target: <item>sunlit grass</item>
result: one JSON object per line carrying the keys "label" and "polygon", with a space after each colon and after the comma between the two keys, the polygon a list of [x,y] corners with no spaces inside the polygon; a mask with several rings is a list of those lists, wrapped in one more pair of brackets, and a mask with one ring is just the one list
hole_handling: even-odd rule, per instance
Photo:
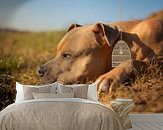
{"label": "sunlit grass", "polygon": [[[163,60],[161,60],[161,58],[156,58],[157,57],[153,58],[149,64],[147,69],[146,70],[143,74],[136,75],[135,79],[130,82],[130,81],[121,85],[112,96],[102,93],[102,96],[106,98],[107,100],[111,100],[117,98],[129,98],[133,99],[136,106],[134,107],[133,112],[151,112],[158,113],[163,112],[163,68],[162,63],[163,65]],[[104,98],[103,100],[105,100]],[[163,59],[163,56],[162,58]]]}
{"label": "sunlit grass", "polygon": [[40,83],[37,73],[38,66],[42,64],[55,56],[56,52],[56,47],[60,40],[63,36],[65,33],[64,31],[48,32],[37,32],[39,33],[33,32],[12,32],[8,31],[10,32],[0,32],[0,110],[10,104],[14,102],[15,98],[15,82],[17,81],[26,84],[35,84],[35,85]]}

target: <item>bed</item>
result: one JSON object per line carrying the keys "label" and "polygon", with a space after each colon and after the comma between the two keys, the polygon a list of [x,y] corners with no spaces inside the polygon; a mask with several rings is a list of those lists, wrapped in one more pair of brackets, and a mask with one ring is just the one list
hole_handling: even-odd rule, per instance
{"label": "bed", "polygon": [[16,85],[17,94],[15,103],[10,105],[0,112],[0,130],[124,130],[128,127],[125,126],[130,126],[130,122],[126,116],[128,116],[128,112],[130,103],[126,108],[124,105],[120,104],[121,107],[118,107],[114,104],[118,103],[114,100],[113,103],[117,108],[122,108],[123,112],[116,112],[111,106],[110,108],[101,103],[97,99],[97,91],[96,84],[87,85],[83,84],[70,86],[66,86],[61,84],[56,83],[48,85],[40,86],[34,86],[22,85],[18,83]]}
{"label": "bed", "polygon": [[38,99],[25,101],[20,103],[16,103],[9,106],[0,113],[0,129],[3,130],[124,130],[123,122],[120,118],[115,112],[110,109],[99,103],[84,99],[76,98],[47,98],[45,99]]}

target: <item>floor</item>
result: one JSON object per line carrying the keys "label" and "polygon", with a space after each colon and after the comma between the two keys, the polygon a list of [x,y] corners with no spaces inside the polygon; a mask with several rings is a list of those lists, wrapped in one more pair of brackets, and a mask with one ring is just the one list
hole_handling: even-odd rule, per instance
{"label": "floor", "polygon": [[130,114],[130,116],[132,123],[133,128],[127,130],[163,130],[163,114]]}

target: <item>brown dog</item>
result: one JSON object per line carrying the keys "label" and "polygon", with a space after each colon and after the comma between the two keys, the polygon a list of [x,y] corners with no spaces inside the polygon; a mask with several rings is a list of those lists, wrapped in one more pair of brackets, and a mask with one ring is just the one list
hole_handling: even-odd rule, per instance
{"label": "brown dog", "polygon": [[[41,78],[43,82],[48,83],[58,81],[64,84],[83,83],[89,80],[93,81],[97,80],[99,89],[99,91],[106,91],[115,89],[118,84],[120,84],[130,77],[134,70],[140,71],[140,68],[144,66],[154,55],[161,55],[163,51],[163,22],[155,19],[150,19],[146,20],[128,21],[124,22],[110,23],[109,25],[98,23],[94,25],[88,26],[83,26],[75,24],[71,25],[67,33],[60,42],[57,48],[57,54],[55,58],[41,66],[40,65],[39,73]],[[131,51],[132,60],[127,61],[121,64],[117,68],[112,69],[112,61],[111,59],[112,51],[115,45],[120,38],[120,33],[119,28],[121,28],[123,36],[123,40],[127,43]]]}

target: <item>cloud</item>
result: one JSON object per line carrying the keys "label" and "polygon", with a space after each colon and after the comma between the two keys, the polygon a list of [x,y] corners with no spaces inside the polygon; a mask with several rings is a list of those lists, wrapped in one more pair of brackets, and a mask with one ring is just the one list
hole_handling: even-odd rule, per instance
{"label": "cloud", "polygon": [[0,0],[0,23],[1,27],[7,27],[8,23],[13,15],[14,15],[15,12],[21,5],[27,3],[25,2],[29,2],[29,0]]}

